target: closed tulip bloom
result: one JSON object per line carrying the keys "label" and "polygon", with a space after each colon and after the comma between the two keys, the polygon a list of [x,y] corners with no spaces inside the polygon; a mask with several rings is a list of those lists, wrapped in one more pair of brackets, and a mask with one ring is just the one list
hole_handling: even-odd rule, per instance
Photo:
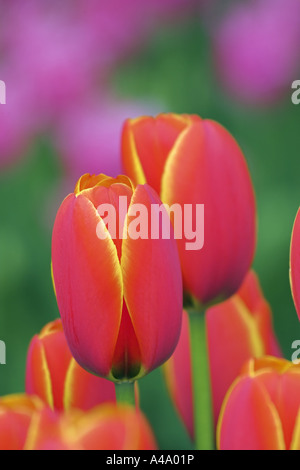
{"label": "closed tulip bloom", "polygon": [[113,383],[100,377],[97,377],[89,373],[78,364],[72,356],[64,334],[61,320],[59,319],[46,325],[39,334],[34,336],[30,344],[27,357],[26,372],[26,393],[29,395],[38,395],[50,408],[58,410],[68,410],[71,408],[78,408],[83,410],[87,410],[107,401],[115,401],[115,391]]}
{"label": "closed tulip bloom", "polygon": [[[251,358],[266,355],[280,356],[281,352],[272,326],[272,317],[269,305],[264,298],[259,285],[258,280],[254,272],[250,271],[237,294],[226,301],[208,309],[206,319],[206,328],[208,344],[210,372],[215,423],[217,421],[222,403],[228,389],[239,374],[243,364]],[[179,342],[174,354],[164,367],[165,375],[169,391],[176,406],[190,435],[194,436],[192,385],[189,323],[187,315],[184,311],[182,331]]]}
{"label": "closed tulip bloom", "polygon": [[243,369],[241,374],[230,388],[223,403],[218,425],[218,447],[222,450],[300,450],[300,366],[285,360],[281,360],[270,357],[266,357],[256,360],[252,359]]}
{"label": "closed tulip bloom", "polygon": [[[209,120],[204,120],[197,116],[166,114],[156,118],[146,117],[126,121],[123,129],[122,142],[122,155],[125,172],[137,183],[147,182],[160,192],[161,200],[170,206],[178,204],[183,208],[188,204],[192,207],[191,213],[185,221],[183,236],[177,240],[181,263],[185,290],[203,305],[230,297],[240,286],[251,264],[254,252],[256,237],[256,222],[255,199],[251,180],[245,158],[236,141],[226,129],[216,122]],[[197,207],[200,203],[204,205],[204,223],[197,221]],[[187,240],[197,242],[194,248],[186,249]],[[193,224],[195,232],[188,230],[186,222]],[[201,224],[203,233],[199,233]]]}
{"label": "closed tulip bloom", "polygon": [[[65,334],[73,356],[82,367],[96,374],[116,381],[136,379],[165,362],[175,349],[180,333],[182,314],[182,283],[178,253],[173,235],[168,239],[158,236],[155,240],[151,235],[152,224],[148,219],[153,204],[161,204],[156,192],[147,185],[138,185],[135,189],[128,177],[122,176],[115,179],[101,175],[97,176],[85,175],[78,181],[74,192],[64,200],[58,212],[53,230],[52,249],[53,276],[57,299]],[[137,220],[133,213],[133,207],[142,207],[146,214],[141,223],[150,222],[142,237],[130,230]],[[117,219],[117,229],[108,219],[107,212],[113,208]]]}
{"label": "closed tulip bloom", "polygon": [[300,319],[300,210],[299,208],[295,221],[292,236],[291,242],[290,259],[290,278],[292,294],[299,319]]}
{"label": "closed tulip bloom", "polygon": [[34,416],[44,407],[43,402],[37,397],[31,397],[24,395],[10,395],[0,399],[0,450],[22,450],[26,443],[30,426]]}
{"label": "closed tulip bloom", "polygon": [[121,405],[105,404],[84,413],[77,410],[64,414],[53,413],[48,409],[43,410],[33,424],[30,431],[30,439],[27,443],[27,449],[32,450],[152,450],[156,449],[156,442],[152,431],[146,419],[142,413],[134,408],[127,405]]}

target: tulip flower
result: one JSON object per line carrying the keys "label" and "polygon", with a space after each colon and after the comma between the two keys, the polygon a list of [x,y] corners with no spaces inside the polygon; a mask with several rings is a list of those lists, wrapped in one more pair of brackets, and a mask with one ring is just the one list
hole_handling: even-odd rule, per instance
{"label": "tulip flower", "polygon": [[251,264],[255,246],[255,204],[253,188],[245,159],[237,143],[227,130],[214,121],[202,119],[198,116],[192,115],[161,114],[155,118],[143,117],[125,122],[122,135],[122,156],[125,172],[137,183],[149,183],[160,193],[161,199],[169,208],[175,232],[181,264],[184,290],[188,304],[194,307],[189,309],[192,335],[191,339],[194,397],[198,397],[194,404],[196,420],[196,446],[200,449],[212,449],[213,431],[211,415],[211,403],[204,316],[198,314],[211,304],[229,298],[238,290]]}
{"label": "tulip flower", "polygon": [[[160,193],[162,201],[170,206],[177,203],[183,208],[186,203],[192,205],[192,211],[185,221],[184,236],[177,239],[182,269],[184,288],[188,293],[203,305],[231,296],[240,286],[250,266],[254,254],[256,225],[255,204],[253,189],[245,158],[237,143],[227,130],[214,121],[204,120],[197,116],[162,114],[156,118],[146,117],[126,121],[123,129],[122,142],[122,155],[125,172],[136,183],[148,183]],[[203,247],[186,250],[187,239],[197,240],[199,225],[195,220],[197,204],[204,204],[204,230],[205,234]],[[196,225],[196,232],[186,233],[187,223]]]}
{"label": "tulip flower", "polygon": [[67,344],[63,329],[61,320],[60,319],[46,325],[39,334],[34,336],[30,344],[27,357],[26,374],[26,393],[29,395],[38,395],[50,408],[58,410],[68,410],[71,408],[79,408],[83,410],[87,410],[107,401],[115,401],[115,392],[113,384],[109,381],[95,376],[89,373],[78,365],[72,356]]}
{"label": "tulip flower", "polygon": [[[147,219],[153,204],[161,204],[157,194],[147,185],[140,185],[135,188],[127,177],[121,176],[115,179],[101,175],[97,176],[85,175],[77,182],[75,192],[66,197],[59,209],[53,229],[52,250],[53,279],[64,330],[72,355],[81,366],[95,374],[118,382],[124,380],[132,381],[159,366],[169,358],[174,350],[180,334],[182,314],[182,282],[178,254],[172,231],[168,240],[159,235],[155,240],[151,235],[153,224]],[[137,233],[138,220],[146,231],[141,234]],[[145,217],[136,217],[135,208],[140,208]],[[170,219],[165,211],[165,224]],[[113,225],[117,217],[118,224]]]}
{"label": "tulip flower", "polygon": [[285,360],[281,360],[270,357],[266,357],[256,360],[252,359],[243,369],[241,374],[236,380],[229,390],[224,401],[218,424],[218,448],[224,450],[300,450],[300,366]]}
{"label": "tulip flower", "polygon": [[[217,422],[222,403],[228,389],[239,374],[243,364],[251,358],[266,355],[280,356],[281,354],[272,326],[272,318],[270,308],[261,291],[257,277],[254,272],[250,271],[237,294],[226,301],[208,309],[206,316],[206,330],[208,342],[209,360],[215,423]],[[184,311],[183,325],[179,342],[174,354],[164,367],[165,376],[168,388],[174,403],[191,437],[194,438],[194,430],[192,384],[189,323],[187,315]]]}
{"label": "tulip flower", "polygon": [[27,439],[30,426],[33,418],[44,406],[42,401],[37,397],[29,397],[25,395],[10,395],[0,399],[0,450],[22,450],[24,447]]}
{"label": "tulip flower", "polygon": [[294,224],[291,242],[290,261],[290,277],[292,294],[299,319],[300,319],[300,210],[299,208]]}
{"label": "tulip flower", "polygon": [[126,405],[116,405],[112,403],[106,403],[87,411],[71,409],[68,413],[53,411],[48,407],[36,396],[18,395],[11,395],[0,399],[0,450],[151,450],[156,449],[156,442],[152,431],[146,419],[139,409]]}
{"label": "tulip flower", "polygon": [[31,438],[27,443],[27,449],[32,450],[152,450],[156,449],[156,443],[151,429],[146,419],[141,412],[127,405],[121,405],[105,404],[84,413],[77,410],[64,414],[53,413],[48,409],[44,409],[38,416],[31,428]]}

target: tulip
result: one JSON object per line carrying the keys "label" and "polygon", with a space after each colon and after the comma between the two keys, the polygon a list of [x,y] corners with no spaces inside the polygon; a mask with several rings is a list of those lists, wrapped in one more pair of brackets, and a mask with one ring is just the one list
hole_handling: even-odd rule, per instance
{"label": "tulip", "polygon": [[[243,364],[251,358],[266,355],[280,356],[281,354],[272,326],[272,318],[270,308],[261,291],[258,280],[254,272],[250,271],[237,294],[226,301],[208,309],[206,316],[206,330],[208,342],[209,360],[215,423],[217,422],[222,403],[228,389],[239,374]],[[174,354],[164,367],[166,382],[173,401],[191,437],[194,438],[194,431],[192,383],[189,324],[187,315],[184,311],[183,325],[179,342]]]}
{"label": "tulip", "polygon": [[29,397],[25,395],[10,395],[0,399],[0,450],[22,450],[24,447],[28,436],[29,428],[34,417],[44,406],[38,397]]}
{"label": "tulip", "polygon": [[300,450],[300,366],[285,360],[266,357],[256,360],[252,359],[243,369],[241,374],[236,380],[229,390],[224,401],[218,424],[218,448],[224,450]]}
{"label": "tulip", "polygon": [[230,297],[240,286],[250,266],[254,254],[256,225],[255,218],[255,203],[252,185],[245,159],[238,145],[230,133],[219,124],[210,120],[203,120],[197,116],[162,114],[156,118],[146,117],[126,121],[123,129],[122,140],[122,155],[125,172],[136,183],[148,183],[160,193],[162,201],[170,206],[178,203],[183,209],[185,204],[192,205],[191,221],[195,214],[197,204],[204,204],[204,225],[205,239],[203,248],[186,250],[187,234],[177,240],[182,268],[184,288],[190,295],[203,305]]}
{"label": "tulip", "polygon": [[34,450],[152,450],[156,449],[156,443],[151,429],[146,419],[141,412],[127,405],[104,404],[85,413],[75,410],[65,414],[52,413],[49,409],[44,409],[38,416],[31,429],[31,438],[27,445],[27,449]]}
{"label": "tulip", "polygon": [[48,407],[36,396],[18,395],[11,395],[0,399],[0,450],[149,450],[156,449],[156,442],[152,431],[146,419],[141,411],[127,405],[116,405],[112,403],[106,403],[87,411],[72,409],[68,413],[53,411]]}
{"label": "tulip", "polygon": [[61,320],[59,319],[46,325],[39,334],[34,336],[30,344],[27,357],[26,374],[26,393],[29,395],[37,395],[52,409],[60,410],[74,408],[79,408],[83,410],[87,410],[107,401],[115,401],[115,392],[113,384],[109,381],[95,376],[89,373],[78,365],[72,356],[67,344],[63,329]]}
{"label": "tulip", "polygon": [[[101,175],[97,176],[85,175],[77,183],[75,192],[66,197],[59,209],[53,229],[52,250],[53,279],[64,330],[72,355],[81,366],[97,375],[117,381],[127,380],[131,381],[142,376],[165,362],[173,353],[180,334],[182,314],[182,282],[178,255],[173,235],[168,240],[161,237],[154,239],[149,234],[150,224],[142,238],[131,236],[130,228],[137,220],[131,209],[142,206],[149,215],[152,204],[161,204],[157,194],[147,185],[140,185],[135,188],[127,177],[121,176],[115,179]],[[117,234],[112,223],[99,213],[104,204],[110,204],[109,208],[115,209],[120,227]]]}
{"label": "tulip", "polygon": [[290,276],[291,288],[295,306],[300,320],[300,210],[299,208],[294,224],[291,242],[290,259]]}

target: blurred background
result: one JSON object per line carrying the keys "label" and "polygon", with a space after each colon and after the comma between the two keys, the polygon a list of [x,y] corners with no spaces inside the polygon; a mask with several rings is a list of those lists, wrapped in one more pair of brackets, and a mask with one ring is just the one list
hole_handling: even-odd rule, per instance
{"label": "blurred background", "polygon": [[[209,0],[28,0],[0,0],[0,79],[6,83],[6,105],[0,104],[0,340],[6,341],[7,365],[0,365],[0,395],[23,391],[26,355],[30,338],[48,322],[59,316],[52,288],[50,270],[51,232],[55,215],[61,201],[74,187],[79,176],[86,172],[120,174],[120,131],[125,118],[162,112],[193,113],[219,121],[235,136],[244,151],[251,171],[257,198],[259,228],[257,249],[254,266],[259,275],[264,292],[273,309],[275,329],[285,356],[291,359],[291,343],[300,337],[300,329],[289,288],[289,244],[294,219],[300,203],[299,164],[300,140],[300,106],[291,104],[292,82],[300,78],[300,0],[243,0],[237,1]],[[159,369],[141,381],[141,404],[153,427],[161,449],[192,448],[189,439],[169,401]]]}

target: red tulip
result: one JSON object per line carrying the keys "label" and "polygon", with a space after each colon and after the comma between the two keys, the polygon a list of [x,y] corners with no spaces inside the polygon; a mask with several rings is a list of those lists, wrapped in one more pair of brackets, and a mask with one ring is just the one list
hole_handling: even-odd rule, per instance
{"label": "red tulip", "polygon": [[[227,130],[212,120],[203,120],[197,116],[166,114],[156,118],[146,117],[125,121],[122,138],[122,155],[125,172],[136,183],[143,183],[147,182],[160,192],[162,201],[170,206],[178,203],[183,209],[185,204],[191,205],[192,209],[185,222],[185,236],[178,238],[178,244],[185,290],[203,304],[230,297],[240,286],[251,264],[254,252],[256,235],[256,223],[255,202],[252,184],[245,159],[237,143]],[[197,205],[204,204],[204,228],[201,220],[197,222]],[[187,244],[194,240],[194,247],[187,249]]]}
{"label": "red tulip", "polygon": [[84,414],[78,410],[72,411],[66,414],[53,413],[48,409],[43,410],[35,421],[34,425],[31,429],[31,438],[26,449],[37,450],[151,450],[156,449],[156,443],[151,428],[142,413],[127,405],[122,405],[104,404]]}
{"label": "red tulip", "polygon": [[[223,400],[228,389],[240,372],[242,365],[252,357],[259,357],[266,354],[280,356],[280,349],[273,331],[271,311],[261,291],[256,275],[251,270],[237,294],[226,301],[208,309],[206,319],[206,326],[208,343],[210,370],[215,422],[217,421]],[[164,367],[168,388],[175,404],[191,436],[194,436],[192,386],[189,325],[188,315],[184,312],[181,336],[174,354]]]}
{"label": "red tulip", "polygon": [[143,184],[148,181],[155,190],[160,193],[162,189],[162,179],[165,166],[169,155],[174,146],[177,139],[183,131],[187,129],[193,122],[201,122],[201,118],[194,116],[170,114],[161,114],[155,119],[151,117],[144,117],[125,121],[122,138],[122,152],[123,164],[125,171],[130,177],[135,184]]}
{"label": "red tulip", "polygon": [[25,395],[10,395],[0,399],[0,450],[21,450],[24,448],[28,435],[30,426],[34,416],[44,407],[43,403],[36,397],[29,397]]}
{"label": "red tulip", "polygon": [[[114,179],[101,175],[97,176],[85,175],[78,181],[74,192],[64,200],[58,212],[53,230],[52,251],[53,276],[58,304],[66,337],[73,356],[82,367],[96,374],[113,380],[136,379],[165,362],[174,351],[180,333],[182,314],[182,282],[178,254],[174,238],[164,239],[161,235],[155,240],[152,236],[152,223],[148,217],[153,204],[160,204],[159,196],[147,185],[140,185],[135,188],[127,177],[123,176]],[[132,210],[137,204],[145,209],[147,214],[142,223],[147,225],[147,233],[134,239],[129,230],[137,221]],[[106,203],[115,210],[120,221],[119,233],[113,233],[115,227],[96,209]]]}
{"label": "red tulip", "polygon": [[138,410],[127,405],[118,405],[111,403],[106,403],[85,412],[78,410],[71,410],[67,413],[53,411],[49,408],[37,397],[22,395],[11,395],[0,399],[0,450],[142,450],[149,450],[156,449],[156,443],[151,429],[144,415]]}
{"label": "red tulip", "polygon": [[291,242],[290,263],[290,277],[292,293],[295,305],[298,315],[300,320],[300,210],[299,208],[294,224]]}
{"label": "red tulip", "polygon": [[79,408],[83,410],[87,410],[107,401],[115,401],[115,391],[113,383],[107,380],[94,376],[79,366],[71,354],[63,331],[61,319],[59,319],[46,325],[39,335],[34,336],[30,344],[27,357],[26,374],[26,393],[30,395],[37,395],[53,409],[60,410],[74,408]]}
{"label": "red tulip", "polygon": [[251,360],[244,368],[240,376],[231,387],[226,396],[219,419],[218,428],[218,447],[223,450],[300,450],[300,367],[283,359],[279,360],[271,357],[255,360]]}

